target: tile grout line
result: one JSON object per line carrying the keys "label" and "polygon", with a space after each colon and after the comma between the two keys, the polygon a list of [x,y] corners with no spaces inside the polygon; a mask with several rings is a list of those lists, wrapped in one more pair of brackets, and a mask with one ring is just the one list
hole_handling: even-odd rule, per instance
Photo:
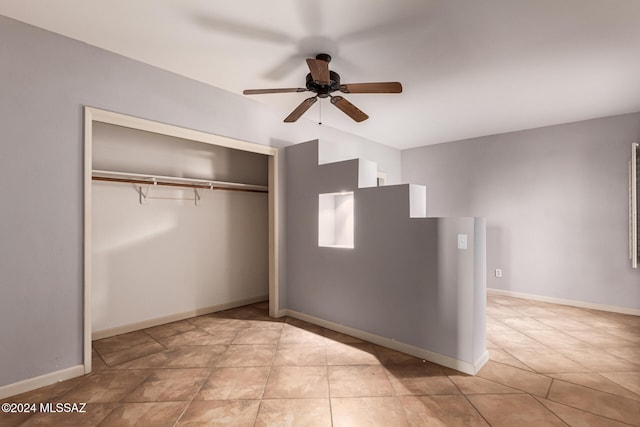
{"label": "tile grout line", "polygon": [[[632,426],[632,424],[629,424],[623,421],[618,420],[605,415],[595,413],[584,409],[578,408],[563,402],[559,402],[551,399],[545,399],[560,405],[565,406],[574,410],[597,417],[602,418],[613,421],[620,424]],[[545,408],[553,413],[564,421],[564,420],[551,409],[547,407],[543,404]],[[540,398],[536,396],[532,396],[539,401]]]}
{"label": "tile grout line", "polygon": [[177,418],[173,425],[173,427],[177,426],[177,425],[180,420],[184,415],[191,405],[196,397],[201,391],[204,386],[212,375],[216,368],[211,368],[210,371],[209,375],[207,377],[202,383],[198,389],[194,394],[178,417]]}
{"label": "tile grout line", "polygon": [[333,406],[331,392],[331,382],[329,372],[328,356],[327,352],[326,343],[326,338],[323,346],[323,350],[325,355],[325,365],[327,376],[328,393],[329,413],[330,417],[331,425],[333,427],[334,423],[333,410]]}

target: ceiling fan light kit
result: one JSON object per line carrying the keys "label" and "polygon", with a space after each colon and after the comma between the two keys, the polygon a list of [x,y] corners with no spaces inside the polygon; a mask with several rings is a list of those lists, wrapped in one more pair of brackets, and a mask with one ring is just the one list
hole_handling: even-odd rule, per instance
{"label": "ceiling fan light kit", "polygon": [[341,84],[339,74],[329,69],[330,55],[323,53],[317,55],[315,59],[311,58],[305,59],[310,71],[306,77],[306,88],[255,89],[247,89],[242,92],[246,95],[251,95],[275,93],[314,92],[315,96],[306,99],[294,109],[292,113],[283,120],[288,123],[297,121],[319,98],[330,98],[330,102],[358,123],[370,117],[343,97],[331,95],[337,91],[344,93],[402,93],[402,85],[398,82],[388,82]]}

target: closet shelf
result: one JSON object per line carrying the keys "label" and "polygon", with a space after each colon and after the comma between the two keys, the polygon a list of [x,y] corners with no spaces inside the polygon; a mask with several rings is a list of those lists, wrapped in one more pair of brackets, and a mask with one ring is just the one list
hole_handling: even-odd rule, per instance
{"label": "closet shelf", "polygon": [[241,191],[268,193],[268,187],[266,186],[220,181],[166,176],[102,170],[92,170],[92,180],[99,181],[118,182],[139,184],[158,185],[203,189]]}

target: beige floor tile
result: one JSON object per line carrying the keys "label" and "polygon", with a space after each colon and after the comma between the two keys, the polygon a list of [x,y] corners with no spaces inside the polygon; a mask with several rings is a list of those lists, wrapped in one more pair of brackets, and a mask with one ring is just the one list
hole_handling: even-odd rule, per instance
{"label": "beige floor tile", "polygon": [[586,330],[590,329],[588,323],[584,323],[580,321],[576,320],[554,313],[554,315],[548,317],[544,316],[534,316],[535,319],[541,322],[558,330],[566,332],[576,330]]}
{"label": "beige floor tile", "polygon": [[467,397],[471,403],[489,423],[493,427],[512,427],[516,426],[521,427],[541,427],[539,426],[551,427],[555,426],[562,427],[566,427],[566,424],[558,417],[530,395],[526,394],[503,394],[501,395],[472,395]]}
{"label": "beige floor tile", "polygon": [[627,315],[618,313],[604,312],[598,312],[598,313],[607,317],[613,319],[617,322],[631,327],[640,328],[640,316],[636,315]]}
{"label": "beige floor tile", "polygon": [[255,328],[247,328],[238,332],[235,338],[233,339],[232,344],[277,344],[280,338],[281,333],[281,329]]}
{"label": "beige floor tile", "polygon": [[195,368],[197,369],[162,369],[156,370],[141,384],[121,400],[123,402],[144,402],[177,401],[190,401],[196,394],[202,385],[211,373],[210,369]]}
{"label": "beige floor tile", "polygon": [[266,387],[264,395],[264,399],[277,398],[325,398],[329,397],[329,390],[327,374],[327,368],[324,366],[285,366],[281,367],[272,367]]}
{"label": "beige floor tile", "polygon": [[556,350],[565,356],[579,363],[592,371],[601,372],[633,371],[638,369],[638,365],[615,356],[601,349],[594,347],[588,349],[582,348],[558,348]]}
{"label": "beige floor tile", "polygon": [[507,331],[509,330],[501,330],[497,331],[488,331],[487,336],[490,340],[498,346],[504,349],[520,348],[535,349],[546,348],[544,345],[520,332],[515,330]]}
{"label": "beige floor tile", "polygon": [[625,329],[631,326],[619,321],[614,317],[610,316],[604,312],[600,311],[600,312],[595,311],[593,312],[585,312],[582,318],[578,319],[584,323],[586,323],[592,328],[603,330]]}
{"label": "beige floor tile", "polygon": [[479,371],[478,376],[534,395],[545,397],[550,386],[552,380],[548,377],[539,374],[494,362],[490,361]]}
{"label": "beige floor tile", "polygon": [[636,425],[640,425],[640,406],[638,401],[624,398],[578,385],[572,384],[558,380],[554,380],[547,398],[552,401],[564,404],[579,409],[629,424]]}
{"label": "beige floor tile", "polygon": [[592,414],[588,412],[577,409],[541,398],[537,398],[542,404],[564,421],[570,426],[599,427],[623,427],[628,426],[628,424],[624,424],[611,419]]}
{"label": "beige floor tile", "polygon": [[548,305],[540,304],[536,304],[534,300],[532,304],[518,305],[513,306],[514,310],[523,315],[536,318],[541,317],[553,317],[557,314],[547,309]]}
{"label": "beige floor tile", "polygon": [[166,426],[168,427],[173,426],[184,410],[188,403],[186,402],[154,402],[152,403],[124,403],[118,404],[100,424],[100,426],[108,427],[115,426],[121,427],[136,426],[150,426],[159,427]]}
{"label": "beige floor tile", "polygon": [[329,366],[329,386],[331,397],[355,397],[378,396],[394,396],[395,392],[388,378],[385,370],[382,366],[376,365],[367,365],[363,366]]}
{"label": "beige floor tile", "polygon": [[152,338],[142,331],[136,331],[129,333],[123,334],[95,341],[92,344],[94,349],[101,355],[103,355],[119,351],[126,350],[132,347],[156,342]]}
{"label": "beige floor tile", "polygon": [[529,330],[523,331],[524,334],[550,348],[578,348],[589,347],[589,344],[574,337],[555,329],[550,329],[546,330]]}
{"label": "beige floor tile", "polygon": [[495,343],[489,339],[486,339],[486,343],[487,349],[500,349],[500,347]]}
{"label": "beige floor tile", "polygon": [[[211,345],[229,345],[240,331],[244,329],[233,330],[235,329],[222,329],[218,330],[216,329],[212,329],[202,328],[203,331],[207,332],[210,336],[206,338],[206,344]],[[198,344],[205,344],[205,342],[202,342]]]}
{"label": "beige floor tile", "polygon": [[478,412],[463,396],[404,396],[399,398],[411,426],[440,427],[472,427],[489,426]]}
{"label": "beige floor tile", "polygon": [[460,394],[459,390],[449,378],[439,369],[434,369],[429,365],[390,365],[386,367],[389,379],[395,391],[398,396],[407,395],[424,395],[447,394]]}
{"label": "beige floor tile", "polygon": [[567,330],[566,333],[580,340],[593,346],[601,348],[614,347],[619,345],[628,346],[636,345],[639,343],[627,336],[618,336],[623,334],[618,333],[619,335],[612,333],[612,330],[603,330],[589,329],[587,330]]}
{"label": "beige floor tile", "polygon": [[577,307],[566,305],[549,303],[545,303],[544,307],[555,314],[559,315],[560,318],[566,318],[575,319],[584,317],[589,314],[584,308]]}
{"label": "beige floor tile", "polygon": [[35,413],[17,412],[11,413],[0,413],[0,427],[17,427],[27,422],[36,415]]}
{"label": "beige floor tile", "polygon": [[220,400],[261,399],[263,395],[270,369],[269,367],[239,367],[235,368],[216,368],[213,372],[196,397],[195,400]]}
{"label": "beige floor tile", "polygon": [[[608,378],[609,373],[597,374],[599,373],[561,373],[557,374],[549,374],[554,378],[570,383],[580,385],[597,390],[623,397],[636,400],[640,400],[640,395],[631,391],[631,388],[625,387],[614,381]],[[622,382],[628,385],[637,387],[640,382],[638,378],[638,374],[628,373],[611,373],[615,377],[622,378]]]}
{"label": "beige floor tile", "polygon": [[[119,404],[90,403],[83,408],[77,407],[85,412],[70,412],[50,413],[40,412],[32,416],[24,423],[19,425],[22,427],[44,426],[67,427],[96,426]],[[0,425],[4,425],[1,420],[2,418],[0,415]]]}
{"label": "beige floor tile", "polygon": [[497,318],[497,319],[506,318],[518,317],[518,312],[512,309],[505,305],[495,304],[497,305],[488,305],[486,309],[487,315]]}
{"label": "beige floor tile", "polygon": [[218,336],[210,334],[204,330],[199,328],[194,328],[194,329],[184,332],[160,338],[157,339],[158,342],[168,349],[173,349],[188,345],[209,345],[226,344],[226,341]]}
{"label": "beige floor tile", "polygon": [[111,367],[143,357],[147,356],[151,354],[160,353],[166,351],[166,348],[160,344],[152,340],[153,341],[131,347],[126,349],[117,351],[102,355],[101,356],[107,366]]}
{"label": "beige floor tile", "polygon": [[547,309],[544,306],[533,304],[530,305],[518,306],[517,311],[522,314],[533,318],[540,317],[548,317],[555,316],[555,314]]}
{"label": "beige floor tile", "polygon": [[618,384],[628,390],[632,392],[635,396],[624,396],[629,397],[636,399],[640,399],[640,372],[610,372],[608,373],[602,373],[601,375],[606,378]]}
{"label": "beige floor tile", "polygon": [[293,344],[304,345],[324,345],[326,341],[321,330],[316,331],[303,329],[286,324],[282,330],[279,343],[285,345]]}
{"label": "beige floor tile", "polygon": [[523,316],[525,317],[504,318],[500,320],[506,325],[522,332],[529,330],[553,330],[552,327],[535,319],[531,317]]}
{"label": "beige floor tile", "polygon": [[143,370],[133,370],[111,371],[107,370],[92,374],[77,386],[59,398],[65,402],[81,402],[106,403],[117,402],[139,385],[151,375],[153,371]]}
{"label": "beige floor tile", "polygon": [[521,393],[521,391],[503,385],[486,379],[475,376],[459,375],[453,375],[448,378],[456,385],[463,394],[507,394]]}
{"label": "beige floor tile", "polygon": [[504,330],[509,331],[514,329],[510,327],[502,321],[504,319],[499,319],[492,316],[487,316],[487,330],[490,331],[497,331]]}
{"label": "beige floor tile", "polygon": [[229,426],[242,427],[254,427],[256,418],[260,404],[260,400],[228,400],[226,401],[193,401],[179,420],[176,426],[216,426],[225,427]]}
{"label": "beige floor tile", "polygon": [[166,366],[173,368],[200,368],[215,367],[217,362],[227,350],[229,348],[224,345],[210,345],[206,346],[185,346],[168,353],[167,356]]}
{"label": "beige floor tile", "polygon": [[526,365],[506,351],[499,348],[488,348],[489,356],[492,361],[512,366],[518,368],[530,371],[533,371],[533,369]]}
{"label": "beige floor tile", "polygon": [[[616,328],[610,328],[606,329],[606,333],[621,339],[630,343],[630,345],[634,345],[636,346],[640,345],[640,327],[629,327],[624,325]],[[621,343],[620,341],[615,345],[620,345]]]}
{"label": "beige floor tile", "polygon": [[506,351],[515,357],[538,373],[582,372],[589,372],[589,369],[570,359],[552,349],[510,349]]}
{"label": "beige floor tile", "polygon": [[195,318],[189,319],[189,322],[211,333],[217,331],[234,331],[236,332],[249,326],[249,322],[244,320],[221,317],[218,317],[211,315],[201,316]]}
{"label": "beige floor tile", "polygon": [[284,426],[315,427],[332,426],[330,403],[329,398],[326,399],[266,399],[262,401],[256,422],[256,427]]}
{"label": "beige floor tile", "polygon": [[276,350],[276,345],[230,345],[224,354],[220,358],[217,365],[219,367],[245,367],[252,366],[256,367],[265,366],[271,366]]}
{"label": "beige floor tile", "polygon": [[107,366],[103,359],[100,356],[95,350],[96,349],[92,349],[92,372],[96,372],[107,368]]}
{"label": "beige floor tile", "polygon": [[[92,374],[2,400],[23,402],[88,401],[93,411],[81,420],[68,414],[0,415],[0,425],[94,425],[103,420],[106,425],[174,425],[176,417],[171,405],[163,406],[157,400],[183,405],[182,425],[271,425],[280,421],[284,425],[407,425],[446,426],[455,425],[482,425],[488,420],[493,425],[555,425],[561,418],[570,425],[618,425],[622,421],[633,424],[640,410],[640,317],[488,295],[488,347],[491,359],[477,376],[468,376],[417,358],[291,318],[273,319],[267,316],[268,305],[263,303],[189,319],[94,342]],[[573,370],[578,365],[592,372],[555,372]],[[488,414],[486,420],[479,416],[478,407]]]}
{"label": "beige floor tile", "polygon": [[346,344],[340,343],[331,343],[326,345],[327,361],[329,365],[376,365],[380,363],[372,344],[364,343],[365,344],[355,343]]}
{"label": "beige floor tile", "polygon": [[170,360],[172,352],[167,350],[167,351],[152,354],[126,362],[121,363],[115,366],[114,365],[114,369],[152,369],[164,367]]}
{"label": "beige floor tile", "polygon": [[640,359],[640,346],[617,346],[613,347],[602,348],[604,351],[628,362],[637,363]]}
{"label": "beige floor tile", "polygon": [[192,323],[187,320],[183,320],[145,329],[144,328],[144,332],[148,335],[157,340],[161,338],[183,333],[192,330],[197,327]]}
{"label": "beige floor tile", "polygon": [[408,426],[408,420],[398,398],[396,397],[358,397],[356,398],[331,398],[332,418],[334,427],[357,427],[361,426],[372,427],[376,426],[385,427],[391,426],[396,427]]}
{"label": "beige floor tile", "polygon": [[326,352],[324,346],[313,346],[292,344],[290,345],[279,345],[272,365],[277,366],[296,365],[301,366],[316,365],[323,366],[327,364]]}
{"label": "beige floor tile", "polygon": [[278,330],[282,331],[285,324],[285,318],[279,318],[275,319],[268,316],[269,315],[263,314],[265,315],[259,315],[249,319],[245,319],[248,328],[258,328],[263,329]]}

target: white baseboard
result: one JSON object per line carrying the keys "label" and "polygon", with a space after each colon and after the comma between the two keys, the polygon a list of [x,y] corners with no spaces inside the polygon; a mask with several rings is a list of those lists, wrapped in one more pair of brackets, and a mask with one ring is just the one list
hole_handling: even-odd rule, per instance
{"label": "white baseboard", "polygon": [[59,371],[53,372],[0,387],[0,399],[4,399],[8,397],[20,394],[62,381],[84,375],[84,365],[77,365]]}
{"label": "white baseboard", "polygon": [[487,288],[487,292],[490,294],[501,295],[524,299],[558,304],[571,306],[581,308],[593,309],[598,310],[640,316],[640,309],[608,305],[595,303],[591,303],[577,300],[564,299],[517,292],[503,290],[492,288]]}
{"label": "white baseboard", "polygon": [[168,323],[225,310],[268,300],[269,296],[259,296],[235,301],[227,303],[196,309],[174,314],[116,327],[92,332],[92,341],[107,338],[113,336],[161,325]]}
{"label": "white baseboard", "polygon": [[281,310],[285,315],[335,331],[349,335],[378,345],[402,352],[416,357],[472,375],[476,374],[489,359],[489,355],[487,351],[473,363],[460,360],[448,356],[433,352],[364,331],[335,323],[319,318],[292,310],[286,309]]}
{"label": "white baseboard", "polygon": [[487,349],[474,363],[474,373],[473,375],[477,374],[482,367],[490,360],[490,355]]}

